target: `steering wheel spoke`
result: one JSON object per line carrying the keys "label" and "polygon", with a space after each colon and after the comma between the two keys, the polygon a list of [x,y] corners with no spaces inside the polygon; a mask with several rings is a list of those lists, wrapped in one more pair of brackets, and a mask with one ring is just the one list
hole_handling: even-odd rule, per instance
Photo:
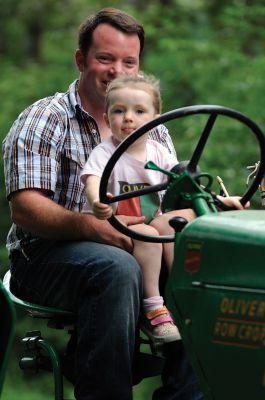
{"label": "steering wheel spoke", "polygon": [[200,159],[209,136],[211,132],[218,114],[212,113],[214,114],[211,114],[200,137],[199,141],[191,158],[188,167],[187,165],[187,170],[191,172],[191,173],[195,171]]}

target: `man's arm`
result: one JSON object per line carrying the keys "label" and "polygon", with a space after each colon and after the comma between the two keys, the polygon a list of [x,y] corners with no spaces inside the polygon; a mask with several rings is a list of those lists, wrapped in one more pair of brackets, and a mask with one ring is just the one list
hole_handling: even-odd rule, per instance
{"label": "man's arm", "polygon": [[[112,245],[122,248],[130,252],[132,251],[132,240],[119,232],[106,221],[99,220],[94,216],[90,214],[84,214],[70,211],[57,204],[47,197],[47,193],[39,190],[28,189],[18,191],[12,194],[10,199],[12,220],[19,226],[32,233],[40,237],[48,239],[65,240],[89,240]],[[123,222],[127,225],[141,223],[142,219],[138,217],[123,217]]]}
{"label": "man's arm", "polygon": [[160,125],[156,127],[149,131],[149,138],[158,142],[162,144],[169,152],[169,153],[175,155],[173,156],[177,156],[176,153],[176,151],[173,142],[168,130],[165,125]]}

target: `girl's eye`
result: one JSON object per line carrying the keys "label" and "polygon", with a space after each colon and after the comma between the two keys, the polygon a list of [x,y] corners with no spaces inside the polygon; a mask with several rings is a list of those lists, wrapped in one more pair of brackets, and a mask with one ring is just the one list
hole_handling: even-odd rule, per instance
{"label": "girl's eye", "polygon": [[138,109],[136,112],[139,114],[143,114],[146,112],[142,109]]}
{"label": "girl's eye", "polygon": [[112,111],[112,112],[116,114],[120,114],[124,111],[121,109],[117,109],[119,108],[115,109]]}

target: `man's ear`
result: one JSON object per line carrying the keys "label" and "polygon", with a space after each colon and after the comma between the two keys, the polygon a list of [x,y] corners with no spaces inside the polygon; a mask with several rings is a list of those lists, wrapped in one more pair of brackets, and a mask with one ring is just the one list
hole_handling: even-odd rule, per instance
{"label": "man's ear", "polygon": [[75,58],[76,64],[78,68],[79,72],[83,72],[85,63],[85,60],[83,55],[80,49],[77,49],[75,53]]}
{"label": "man's ear", "polygon": [[108,127],[110,128],[110,126],[108,116],[106,112],[105,114],[104,112],[103,117]]}

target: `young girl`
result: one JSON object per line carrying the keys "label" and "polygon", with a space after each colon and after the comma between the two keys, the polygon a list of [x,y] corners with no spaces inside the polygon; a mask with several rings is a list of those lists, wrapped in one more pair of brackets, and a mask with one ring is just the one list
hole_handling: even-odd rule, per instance
{"label": "young girl", "polygon": [[[159,115],[161,111],[161,101],[159,87],[159,83],[154,77],[145,75],[135,76],[124,76],[115,79],[109,84],[106,95],[106,111],[104,117],[112,132],[112,136],[97,146],[92,152],[84,168],[81,179],[84,184],[88,201],[86,212],[92,211],[100,219],[107,219],[114,213],[118,215],[132,215],[145,217],[145,223],[129,226],[132,230],[149,235],[166,235],[174,233],[168,222],[174,215],[183,216],[190,221],[195,216],[191,210],[179,210],[164,214],[160,212],[160,198],[157,193],[121,201],[116,204],[109,205],[99,202],[99,190],[100,180],[105,166],[118,144],[138,128]],[[133,240],[134,245],[133,254],[137,260],[142,270],[144,289],[142,329],[153,341],[162,343],[174,341],[180,339],[180,335],[164,302],[159,292],[159,280],[162,256],[169,271],[172,267],[174,243],[159,244]],[[134,142],[121,157],[114,168],[109,181],[108,191],[115,195],[163,182],[168,179],[163,173],[143,168],[147,161],[151,160],[161,168],[169,170],[178,163],[177,158],[171,154],[160,144],[148,138],[148,132]]]}

